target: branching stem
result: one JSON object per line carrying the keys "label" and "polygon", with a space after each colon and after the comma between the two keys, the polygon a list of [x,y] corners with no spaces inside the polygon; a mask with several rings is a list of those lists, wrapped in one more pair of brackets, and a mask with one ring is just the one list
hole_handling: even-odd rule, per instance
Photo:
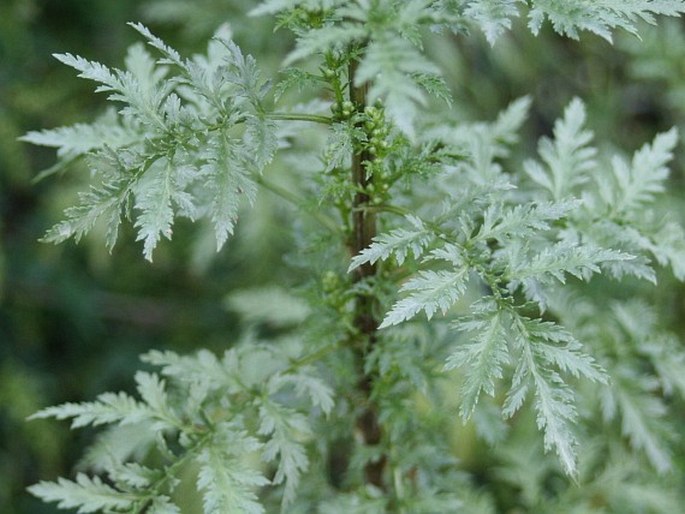
{"label": "branching stem", "polygon": [[[364,369],[365,358],[377,340],[378,321],[375,316],[378,310],[377,298],[361,292],[356,295],[354,323],[357,334],[354,348],[359,365],[359,378],[358,387],[364,398],[365,404],[357,418],[357,428],[364,444],[368,446],[375,446],[381,443],[382,433],[377,406],[371,398],[374,377],[366,373]],[[357,143],[352,157],[351,176],[356,191],[353,202],[352,214],[352,231],[348,245],[352,255],[356,255],[371,244],[377,232],[376,213],[366,208],[373,203],[368,192],[372,179],[369,167],[375,157]],[[354,85],[358,61],[352,60],[349,65],[348,73],[350,101],[358,112],[362,112],[367,105],[368,85]],[[381,489],[386,489],[383,476],[387,458],[383,456],[375,461],[366,463],[365,470],[365,481]],[[358,283],[373,277],[377,272],[376,266],[366,263],[355,270],[354,281]]]}
{"label": "branching stem", "polygon": [[253,178],[257,184],[270,191],[285,200],[300,208],[303,212],[307,212],[317,221],[322,225],[334,233],[340,233],[342,228],[331,218],[319,210],[308,209],[304,200],[294,193],[283,187],[266,179],[262,174],[255,174]]}
{"label": "branching stem", "polygon": [[286,121],[295,121],[310,122],[329,125],[333,122],[332,118],[325,116],[302,113],[288,113],[272,112],[270,113],[266,113],[266,117],[273,120]]}

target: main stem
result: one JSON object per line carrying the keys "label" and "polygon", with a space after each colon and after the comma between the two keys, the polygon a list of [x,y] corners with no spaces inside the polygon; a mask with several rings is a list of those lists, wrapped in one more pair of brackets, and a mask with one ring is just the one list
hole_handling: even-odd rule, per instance
{"label": "main stem", "polygon": [[[380,444],[382,435],[377,406],[371,397],[374,377],[365,372],[364,365],[366,357],[376,342],[377,336],[378,321],[375,316],[378,311],[376,298],[362,291],[355,297],[355,310],[354,323],[357,333],[355,340],[355,351],[359,369],[358,388],[363,397],[364,405],[356,420],[356,425],[360,439],[364,445],[373,446]],[[376,234],[376,213],[369,209],[372,199],[367,189],[373,178],[368,168],[374,157],[367,151],[357,146],[352,157],[351,177],[356,189],[353,202],[352,219],[352,233],[348,245],[352,255],[356,255],[371,244]],[[367,104],[368,87],[364,85],[357,87],[354,84],[358,61],[352,60],[349,65],[348,74],[350,100],[357,111],[362,112]],[[366,483],[371,484],[381,489],[385,489],[383,474],[387,458],[383,457],[367,463],[364,470]],[[355,270],[354,282],[358,283],[373,277],[377,272],[376,266],[367,262]]]}

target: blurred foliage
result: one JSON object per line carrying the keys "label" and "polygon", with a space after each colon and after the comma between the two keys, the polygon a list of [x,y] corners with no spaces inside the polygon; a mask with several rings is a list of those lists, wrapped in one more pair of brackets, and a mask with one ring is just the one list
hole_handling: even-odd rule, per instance
{"label": "blurred foliage", "polygon": [[[237,42],[268,68],[281,60],[273,52],[275,38],[283,38],[283,52],[291,42],[282,32],[272,33],[271,20],[251,20],[249,25],[239,22],[254,2],[247,0],[154,0],[142,4],[135,0],[60,0],[2,0],[0,8],[0,364],[0,512],[7,514],[56,512],[56,508],[29,497],[23,489],[41,477],[68,474],[83,443],[63,425],[39,421],[25,423],[26,416],[46,405],[88,399],[105,390],[129,389],[131,370],[138,367],[138,355],[151,348],[185,351],[198,347],[220,349],[238,339],[238,317],[227,294],[256,285],[291,284],[291,278],[277,275],[289,242],[278,236],[282,207],[266,195],[226,250],[215,257],[209,233],[205,243],[193,241],[181,226],[172,244],[162,245],[153,267],[140,258],[139,249],[126,234],[110,257],[95,235],[78,245],[47,246],[36,240],[58,219],[81,182],[75,174],[33,184],[31,179],[54,162],[51,152],[19,143],[16,138],[27,131],[89,120],[102,109],[104,99],[91,94],[91,84],[73,78],[73,72],[49,57],[52,52],[69,52],[110,64],[118,64],[135,35],[124,24],[141,18],[174,46],[187,50],[200,49],[219,24],[231,22]],[[524,30],[512,30],[491,49],[482,36],[454,39],[435,37],[430,47],[455,92],[457,111],[466,119],[489,119],[514,98],[529,93],[533,98],[532,123],[528,123],[527,153],[541,134],[549,134],[552,122],[574,95],[587,102],[591,125],[607,139],[630,149],[675,124],[685,130],[685,29],[682,21],[670,21],[654,32],[647,32],[642,42],[623,34],[615,48],[599,38],[584,34],[580,43],[543,33],[536,38]],[[473,429],[455,428],[455,452],[480,481],[495,477],[505,485],[497,504],[518,506],[508,512],[533,512],[541,494],[554,489],[538,449],[515,443],[528,435],[516,433],[502,449],[496,466],[480,461]],[[595,475],[592,451],[584,459],[580,483],[587,487],[583,497],[561,499],[581,506],[592,501],[591,487],[618,485],[606,508],[619,513],[624,502],[643,502],[642,512],[651,512],[650,502],[669,503],[668,489],[685,486],[664,480],[664,496],[635,498],[619,488],[628,473],[638,485],[642,470],[619,448],[605,449],[626,465]],[[670,330],[681,335],[685,330],[683,287],[664,276],[660,288],[651,293],[651,303],[667,315]],[[682,153],[675,162],[669,206],[684,218]],[[498,512],[483,497],[465,498],[476,512]],[[638,285],[628,285],[616,294],[627,298]],[[680,455],[678,476],[685,476],[685,460]],[[685,441],[685,418],[676,437]],[[526,468],[529,475],[511,473]]]}
{"label": "blurred foliage", "polygon": [[[31,182],[36,175],[55,161],[52,153],[16,141],[26,131],[89,120],[103,109],[104,98],[93,95],[90,85],[73,77],[73,73],[50,56],[55,52],[71,52],[116,65],[135,35],[124,23],[137,19],[159,20],[169,32],[169,39],[186,48],[206,44],[206,38],[230,14],[246,8],[213,1],[213,9],[191,9],[192,13],[204,13],[206,20],[190,16],[174,19],[150,15],[163,10],[149,9],[136,0],[51,1],[43,0],[3,0],[0,4],[0,302],[0,435],[0,512],[7,514],[56,512],[55,506],[43,504],[26,494],[25,487],[42,476],[69,473],[83,440],[68,437],[67,429],[42,422],[26,423],[25,418],[46,404],[89,398],[106,389],[130,389],[130,370],[139,366],[138,355],[152,347],[186,351],[194,347],[225,348],[233,338],[236,317],[222,305],[226,291],[273,280],[274,262],[281,259],[283,238],[272,237],[266,247],[260,235],[272,222],[275,207],[266,203],[255,210],[250,224],[243,226],[231,249],[216,260],[210,232],[205,242],[191,242],[179,226],[179,240],[159,252],[154,267],[140,260],[134,243],[118,245],[111,257],[94,236],[78,245],[55,247],[37,242],[43,233],[56,220],[82,182],[77,173],[52,177],[49,181]],[[259,262],[248,260],[244,247],[261,246]],[[260,43],[245,41],[247,48]]]}

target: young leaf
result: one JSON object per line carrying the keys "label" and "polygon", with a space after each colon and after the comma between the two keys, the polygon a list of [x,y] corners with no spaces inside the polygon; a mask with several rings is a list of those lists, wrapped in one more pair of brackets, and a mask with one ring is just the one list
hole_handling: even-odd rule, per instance
{"label": "young leaf", "polygon": [[136,206],[141,212],[136,221],[135,226],[138,230],[137,240],[144,241],[144,255],[147,260],[152,261],[152,253],[162,236],[171,239],[174,214],[171,203],[177,187],[173,180],[174,168],[171,159],[164,159],[153,164],[136,187]]}
{"label": "young leaf", "polygon": [[227,138],[223,137],[211,142],[206,155],[206,162],[201,171],[207,178],[207,187],[211,200],[209,215],[214,226],[217,244],[219,250],[233,232],[242,200],[245,197],[249,203],[253,203],[256,195],[256,185],[249,177],[236,153],[234,143]]}
{"label": "young leaf", "polygon": [[460,391],[461,395],[460,413],[463,420],[468,420],[474,411],[482,392],[491,396],[495,395],[495,381],[503,377],[503,366],[509,362],[508,344],[506,334],[506,328],[503,322],[503,315],[495,305],[476,308],[477,312],[473,317],[460,320],[454,325],[456,329],[472,334],[468,341],[454,351],[448,358],[445,365],[446,370],[461,368],[464,377],[464,381]]}
{"label": "young leaf", "polygon": [[529,14],[529,26],[532,32],[537,35],[545,19],[548,18],[556,32],[574,39],[579,39],[578,30],[585,30],[596,34],[611,42],[613,29],[620,28],[637,35],[636,20],[640,19],[653,24],[657,14],[675,16],[685,11],[685,4],[680,0],[625,0],[618,2],[611,0],[597,0],[590,3],[564,0],[532,0],[533,7]]}
{"label": "young leaf", "polygon": [[202,450],[197,457],[197,461],[200,466],[197,482],[198,489],[202,492],[204,514],[223,514],[229,512],[239,512],[247,514],[263,514],[265,511],[254,492],[256,488],[269,484],[267,479],[257,472],[249,468],[242,462],[244,455],[259,448],[258,441],[241,432],[237,432],[231,427],[223,423],[218,429],[216,443],[208,446]]}
{"label": "young leaf", "polygon": [[466,288],[469,268],[464,265],[462,268],[452,271],[420,271],[417,276],[407,281],[401,288],[400,292],[410,292],[409,296],[397,301],[386,315],[379,327],[383,328],[398,324],[413,317],[421,311],[425,311],[429,320],[438,310],[445,314],[450,307],[456,303],[463,294]]}
{"label": "young leaf", "polygon": [[656,136],[652,144],[645,144],[634,156],[630,167],[624,161],[617,157],[612,162],[612,167],[617,186],[616,198],[612,205],[615,212],[620,213],[628,213],[637,212],[647,204],[653,202],[655,194],[664,192],[664,183],[670,172],[666,165],[673,157],[673,151],[676,145],[678,137],[675,127],[668,132]]}
{"label": "young leaf", "polygon": [[308,469],[309,461],[304,446],[299,442],[302,436],[311,434],[309,424],[304,416],[291,410],[285,408],[274,402],[262,399],[259,403],[259,410],[260,424],[258,433],[269,438],[264,446],[262,457],[265,462],[270,462],[278,459],[278,466],[273,480],[274,484],[285,483],[282,503],[283,507],[290,504],[295,500],[296,490],[302,473]]}
{"label": "young leaf", "polygon": [[367,263],[374,264],[379,260],[386,260],[392,256],[396,259],[398,265],[402,265],[407,256],[411,252],[415,259],[419,258],[425,248],[432,238],[430,231],[427,230],[422,221],[417,217],[410,215],[405,218],[412,225],[412,229],[395,229],[379,236],[375,237],[372,244],[358,255],[353,258],[348,269],[348,272],[352,271],[362,265]]}
{"label": "young leaf", "polygon": [[547,166],[549,171],[545,170],[537,161],[526,161],[525,170],[529,177],[543,187],[549,190],[553,199],[559,201],[572,194],[575,188],[586,183],[590,178],[589,173],[595,166],[596,149],[588,145],[593,137],[592,132],[584,129],[586,114],[585,108],[582,102],[576,98],[569,104],[565,110],[563,119],[556,121],[554,128],[554,141],[544,137],[539,141],[538,150],[540,156]]}
{"label": "young leaf", "polygon": [[484,33],[489,43],[493,45],[500,35],[511,28],[511,18],[518,16],[519,12],[516,4],[520,3],[520,0],[482,0],[469,3],[464,13],[465,16],[473,20],[481,29]]}
{"label": "young leaf", "polygon": [[514,346],[520,353],[517,367],[512,380],[512,387],[508,394],[503,407],[503,413],[509,418],[520,408],[531,384],[534,390],[537,426],[543,431],[545,451],[554,449],[559,457],[565,471],[570,475],[576,475],[577,469],[576,448],[578,443],[571,427],[578,417],[573,390],[563,381],[556,368],[576,376],[581,376],[594,381],[606,382],[605,376],[592,358],[580,352],[580,344],[569,334],[555,324],[534,319],[525,318],[513,312],[512,334]]}
{"label": "young leaf", "polygon": [[62,509],[69,509],[76,508],[79,514],[91,513],[103,510],[110,511],[124,511],[133,507],[134,499],[129,494],[118,491],[104,483],[97,477],[91,478],[82,473],[78,473],[75,482],[60,477],[56,482],[47,482],[43,481],[28,488],[29,492],[47,502],[58,502],[58,507]]}
{"label": "young leaf", "polygon": [[73,418],[71,428],[77,428],[89,425],[97,425],[114,423],[131,424],[139,422],[149,417],[151,413],[144,405],[124,393],[102,393],[94,402],[72,403],[65,403],[61,405],[46,408],[32,415],[29,419],[37,419],[53,417],[60,420]]}

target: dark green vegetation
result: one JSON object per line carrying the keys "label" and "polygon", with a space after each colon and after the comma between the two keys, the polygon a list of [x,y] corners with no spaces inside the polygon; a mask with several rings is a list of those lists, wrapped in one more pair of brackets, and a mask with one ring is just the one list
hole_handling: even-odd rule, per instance
{"label": "dark green vegetation", "polygon": [[[683,409],[682,286],[672,278],[685,275],[682,217],[682,159],[671,127],[683,123],[681,21],[660,19],[658,29],[638,25],[643,42],[628,34],[640,8],[673,14],[684,9],[680,2],[626,1],[623,14],[601,6],[564,10],[571,2],[528,2],[552,18],[558,31],[574,37],[577,26],[607,37],[618,24],[614,45],[585,31],[580,42],[558,36],[546,22],[537,38],[529,34],[525,2],[270,1],[261,9],[285,26],[272,35],[273,18],[245,18],[254,2],[148,2],[142,11],[126,2],[64,5],[58,14],[31,2],[10,2],[2,37],[2,151],[2,311],[3,365],[0,375],[3,441],[2,512],[52,512],[51,506],[33,503],[22,490],[28,483],[65,476],[77,482],[40,483],[32,493],[74,509],[158,513],[195,512],[301,512],[677,512],[683,502]],[[106,111],[89,82],[72,80],[73,70],[44,58],[56,50],[61,60],[115,93],[124,122],[109,114],[92,126],[27,135],[31,142],[60,147],[60,164],[54,167],[51,153],[14,142],[24,131],[91,121]],[[109,432],[67,434],[57,423],[23,419],[42,406],[65,403],[39,415],[74,419],[75,425],[122,423]],[[45,239],[83,238],[79,245],[38,245],[35,237],[61,218]],[[234,30],[221,29],[207,52],[207,40],[225,19]],[[142,18],[154,34],[137,24],[138,35],[123,23]],[[50,177],[33,186],[34,169],[48,169]],[[133,72],[116,75],[94,61]],[[436,35],[427,30],[436,23],[449,28]],[[154,66],[169,67],[166,76],[149,72]],[[508,26],[517,3],[522,15]],[[291,71],[277,74],[284,57]],[[132,396],[103,394],[123,389]]]}

